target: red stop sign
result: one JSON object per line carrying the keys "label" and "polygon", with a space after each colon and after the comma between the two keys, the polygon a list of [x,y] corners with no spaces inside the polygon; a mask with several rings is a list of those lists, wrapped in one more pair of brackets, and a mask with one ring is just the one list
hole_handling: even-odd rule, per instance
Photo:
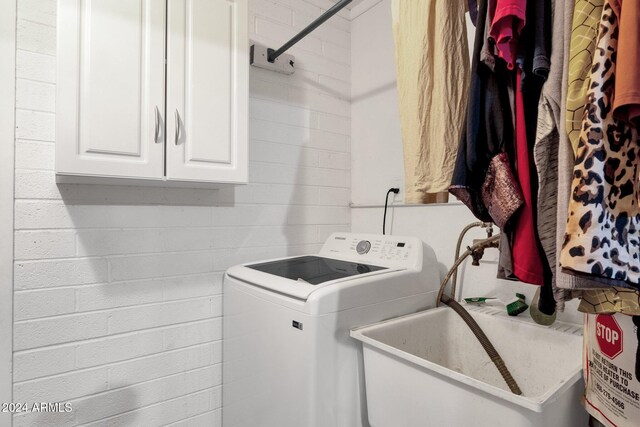
{"label": "red stop sign", "polygon": [[623,337],[622,330],[613,316],[600,314],[596,316],[596,336],[601,352],[610,359],[613,359],[622,353],[623,343]]}

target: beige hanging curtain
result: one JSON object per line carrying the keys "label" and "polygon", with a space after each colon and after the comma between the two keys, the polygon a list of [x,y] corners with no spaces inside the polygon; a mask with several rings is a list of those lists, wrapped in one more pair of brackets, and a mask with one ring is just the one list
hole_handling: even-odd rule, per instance
{"label": "beige hanging curtain", "polygon": [[396,47],[397,82],[404,154],[405,178],[405,203],[425,203],[446,200],[446,192],[450,184],[460,137],[465,121],[469,73],[469,55],[465,20],[466,0],[392,0],[393,29]]}

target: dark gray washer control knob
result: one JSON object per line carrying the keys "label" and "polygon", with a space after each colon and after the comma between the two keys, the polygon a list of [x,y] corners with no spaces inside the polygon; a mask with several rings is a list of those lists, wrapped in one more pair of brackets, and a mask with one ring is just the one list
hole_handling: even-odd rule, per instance
{"label": "dark gray washer control knob", "polygon": [[371,243],[369,241],[363,240],[357,243],[356,249],[357,253],[361,255],[364,254],[368,253],[371,247]]}

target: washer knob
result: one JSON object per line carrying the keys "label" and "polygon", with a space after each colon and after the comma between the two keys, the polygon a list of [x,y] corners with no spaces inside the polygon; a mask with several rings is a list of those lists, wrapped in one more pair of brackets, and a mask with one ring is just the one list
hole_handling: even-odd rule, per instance
{"label": "washer knob", "polygon": [[371,243],[369,241],[363,240],[357,243],[356,249],[357,253],[361,255],[368,253],[371,247]]}

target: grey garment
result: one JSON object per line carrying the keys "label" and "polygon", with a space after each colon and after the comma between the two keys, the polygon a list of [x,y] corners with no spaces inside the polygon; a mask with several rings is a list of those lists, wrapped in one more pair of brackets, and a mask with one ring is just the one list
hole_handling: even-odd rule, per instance
{"label": "grey garment", "polygon": [[543,87],[539,103],[539,109],[534,156],[539,182],[537,212],[537,231],[552,274],[552,287],[557,310],[562,311],[566,301],[579,296],[579,293],[566,290],[582,287],[580,283],[586,281],[565,273],[558,267],[557,256],[562,244],[567,215],[574,161],[572,148],[566,132],[565,115],[566,96],[567,90],[568,56],[573,16],[574,0],[556,1],[553,6],[551,51],[549,75]]}
{"label": "grey garment", "polygon": [[588,273],[572,270],[568,268],[561,268],[562,273],[569,275],[588,281],[587,286],[583,286],[580,284],[581,289],[586,290],[596,291],[600,290],[605,293],[610,291],[611,287],[625,288],[638,291],[637,287],[632,285],[625,281],[601,276],[593,276]]}
{"label": "grey garment", "polygon": [[[537,229],[541,244],[546,255],[551,271],[553,271],[556,261],[556,230],[558,179],[558,146],[560,142],[559,130],[560,106],[553,98],[544,94],[545,85],[538,106],[539,112],[537,126],[536,142],[534,148],[534,158],[538,175],[539,186],[538,191],[537,220]],[[563,299],[561,294],[560,297],[554,292],[558,305]]]}
{"label": "grey garment", "polygon": [[495,71],[495,65],[497,54],[495,44],[489,34],[495,13],[495,1],[490,1],[487,5],[487,12],[485,18],[485,27],[482,47],[480,53],[480,60],[484,63],[493,71]]}
{"label": "grey garment", "polygon": [[[565,51],[568,52],[568,48],[573,10],[573,0],[562,1],[556,0],[553,7],[553,21],[551,55],[549,73],[541,92],[534,150],[534,159],[538,176],[537,230],[539,238],[552,274],[552,287],[557,310],[562,311],[566,300],[571,299],[565,290],[556,288],[556,236],[558,225],[557,219],[559,206],[558,199],[558,182],[559,166],[558,161],[559,147],[563,142],[560,137],[561,131],[563,110],[562,105],[565,69],[568,65],[568,58],[565,58]],[[570,18],[565,19],[568,13]]]}
{"label": "grey garment", "polygon": [[517,277],[513,274],[512,244],[512,239],[513,233],[502,230],[499,243],[499,255],[497,277],[499,279],[518,281]]}

